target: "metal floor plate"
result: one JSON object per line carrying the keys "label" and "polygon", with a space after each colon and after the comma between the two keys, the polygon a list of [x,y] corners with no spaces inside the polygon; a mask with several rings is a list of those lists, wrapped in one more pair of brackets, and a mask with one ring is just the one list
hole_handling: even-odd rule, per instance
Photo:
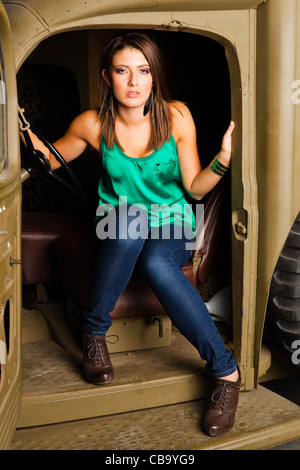
{"label": "metal floor plate", "polygon": [[[203,433],[201,423],[205,410],[209,384],[209,376],[196,350],[179,333],[173,332],[172,346],[148,351],[138,351],[112,354],[112,360],[115,370],[115,379],[112,384],[99,387],[86,383],[82,375],[81,351],[72,342],[65,350],[39,325],[34,342],[23,342],[23,386],[22,411],[12,445],[11,450],[131,450],[264,449],[300,438],[300,407],[261,386],[256,390],[241,393],[234,428],[224,437],[212,438]],[[62,335],[66,339],[67,332]],[[33,338],[32,332],[28,337]]]}
{"label": "metal floor plate", "polygon": [[17,430],[15,434],[11,449],[16,450],[190,450],[204,449],[209,450],[254,450],[265,449],[296,438],[300,436],[300,407],[260,386],[256,390],[241,393],[234,428],[225,436],[217,438],[212,438],[204,434],[201,427],[201,423],[206,404],[205,400],[201,400],[185,403],[101,417],[78,421]]}

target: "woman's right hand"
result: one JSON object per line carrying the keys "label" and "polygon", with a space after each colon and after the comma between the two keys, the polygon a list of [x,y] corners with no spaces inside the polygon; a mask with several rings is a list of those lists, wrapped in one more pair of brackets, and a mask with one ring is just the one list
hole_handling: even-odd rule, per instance
{"label": "woman's right hand", "polygon": [[[30,128],[28,129],[27,129],[29,136],[32,142],[34,148],[41,151],[49,160],[51,164],[50,152],[48,149],[38,137],[32,132]],[[25,145],[26,147],[26,144],[24,136],[22,132],[21,133],[21,138]],[[20,111],[24,114],[25,114],[25,110],[24,108],[20,108]]]}

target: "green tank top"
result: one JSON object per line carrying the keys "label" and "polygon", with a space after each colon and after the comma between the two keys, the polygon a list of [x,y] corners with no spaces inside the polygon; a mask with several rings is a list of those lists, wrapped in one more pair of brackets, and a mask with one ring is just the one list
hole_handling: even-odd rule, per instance
{"label": "green tank top", "polygon": [[104,204],[115,208],[121,204],[136,205],[147,210],[150,226],[157,227],[168,224],[175,224],[195,230],[195,218],[191,207],[185,197],[185,193],[180,173],[176,143],[173,136],[161,147],[148,156],[141,158],[133,158],[125,154],[119,146],[114,142],[114,148],[108,148],[102,135],[101,142],[101,147],[103,170],[99,181],[98,192],[100,197],[99,206]]}

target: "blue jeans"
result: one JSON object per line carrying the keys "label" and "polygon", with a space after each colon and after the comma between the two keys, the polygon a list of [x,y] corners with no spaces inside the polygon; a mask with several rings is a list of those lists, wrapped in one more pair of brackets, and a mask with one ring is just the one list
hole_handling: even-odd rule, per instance
{"label": "blue jeans", "polygon": [[200,295],[193,285],[187,278],[181,269],[188,261],[191,251],[186,249],[186,243],[191,241],[191,232],[187,236],[187,229],[183,230],[179,239],[174,225],[170,225],[170,236],[165,239],[162,235],[162,229],[150,229],[146,213],[140,228],[140,235],[137,239],[128,235],[129,227],[134,218],[123,211],[123,216],[119,217],[119,210],[115,221],[116,237],[99,241],[99,255],[95,262],[95,268],[89,308],[84,312],[85,322],[85,330],[92,335],[105,335],[112,323],[110,313],[115,307],[117,301],[130,279],[134,269],[138,269],[160,301],[166,312],[175,326],[198,350],[202,359],[206,360],[208,370],[217,378],[231,374],[238,368],[235,360],[229,351],[225,349],[224,343]]}

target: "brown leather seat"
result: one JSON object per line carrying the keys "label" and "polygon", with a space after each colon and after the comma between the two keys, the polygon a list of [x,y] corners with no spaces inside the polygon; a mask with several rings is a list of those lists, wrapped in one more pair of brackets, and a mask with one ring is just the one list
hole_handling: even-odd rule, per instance
{"label": "brown leather seat", "polygon": [[[60,279],[62,288],[66,295],[76,301],[83,307],[87,307],[95,253],[95,235],[87,233],[85,227],[79,223],[76,218],[60,214],[23,213],[22,255],[23,283],[28,284],[51,282]],[[198,281],[205,282],[210,274],[217,252],[216,247],[222,233],[222,225],[224,210],[224,184],[220,184],[205,198],[204,219],[204,242],[200,249],[192,251],[191,259],[182,270],[196,287]],[[164,311],[157,298],[146,283],[136,275],[133,275],[128,285],[119,299],[115,309],[111,314],[112,318],[120,318],[147,315],[162,315]],[[197,264],[201,260],[197,273],[193,266]]]}
{"label": "brown leather seat", "polygon": [[[204,202],[204,238],[202,246],[192,253],[192,259],[196,258],[200,260],[200,264],[197,273],[197,279],[199,283],[206,283],[212,271],[213,266],[218,255],[224,239],[225,238],[224,223],[226,216],[226,208],[230,210],[230,205],[225,199],[226,190],[225,190],[227,182],[224,176],[220,183],[200,202]],[[227,246],[224,242],[222,246]]]}
{"label": "brown leather seat", "polygon": [[[59,237],[55,242],[55,249],[58,260],[63,290],[70,297],[75,300],[84,308],[88,306],[89,294],[89,290],[92,280],[93,266],[96,252],[95,243],[98,243],[94,236],[83,233],[78,233],[70,236],[66,235]],[[111,318],[121,318],[138,316],[159,315],[164,314],[164,310],[148,285],[134,272],[133,276],[119,299],[114,310],[111,314]],[[196,274],[190,261],[183,269],[184,272],[194,285],[196,285]]]}
{"label": "brown leather seat", "polygon": [[57,277],[57,269],[54,248],[54,240],[64,234],[70,234],[84,229],[76,217],[63,214],[39,213],[24,212],[22,215],[22,281],[23,285],[53,282]]}

